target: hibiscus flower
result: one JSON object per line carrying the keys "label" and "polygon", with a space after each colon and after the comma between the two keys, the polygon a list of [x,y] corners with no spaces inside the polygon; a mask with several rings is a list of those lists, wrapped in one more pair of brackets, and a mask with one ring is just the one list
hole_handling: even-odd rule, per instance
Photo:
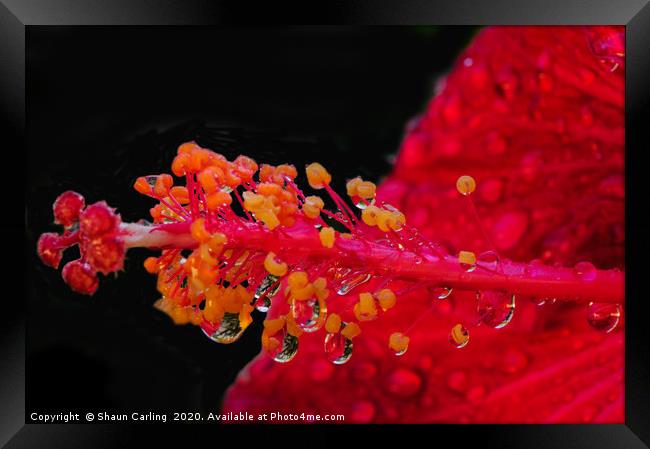
{"label": "hibiscus flower", "polygon": [[[457,60],[449,75],[437,84],[436,94],[422,115],[409,122],[393,171],[378,187],[378,198],[403,211],[413,226],[452,253],[469,248],[486,251],[489,257],[581,267],[586,260],[600,268],[623,269],[624,135],[624,29],[620,27],[493,27],[483,30]],[[449,330],[457,323],[474,321],[484,292],[454,292],[445,300],[432,300],[432,292],[414,291],[401,297],[399,307],[363,327],[363,337],[354,340],[354,356],[345,365],[333,366],[323,356],[323,338],[302,338],[299,354],[289,363],[278,364],[262,353],[243,370],[229,390],[223,404],[224,411],[345,414],[347,422],[551,423],[624,422],[623,367],[623,323],[620,307],[566,303],[546,297],[517,298],[515,312],[507,326],[494,330],[482,325],[471,329],[471,342],[459,349],[448,343]],[[386,346],[390,334],[407,330],[411,341],[407,352],[397,358]],[[467,199],[458,194],[455,184],[459,176],[470,174],[477,182],[476,191]]]}

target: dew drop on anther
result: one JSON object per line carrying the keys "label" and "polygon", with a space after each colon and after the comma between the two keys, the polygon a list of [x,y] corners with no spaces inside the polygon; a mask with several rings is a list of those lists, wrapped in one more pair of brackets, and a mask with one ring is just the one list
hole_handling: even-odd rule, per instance
{"label": "dew drop on anther", "polygon": [[375,200],[374,198],[370,200],[359,198],[359,200],[355,202],[355,207],[356,207],[361,210],[362,210],[366,208],[371,205],[375,205]]}
{"label": "dew drop on anther", "polygon": [[285,329],[281,349],[273,356],[273,360],[280,363],[285,363],[290,361],[294,358],[298,351],[298,345],[299,341],[297,337],[289,333]]}
{"label": "dew drop on anther", "polygon": [[[352,340],[345,337],[340,331],[333,333],[327,333],[324,342],[324,351],[328,360],[333,363],[339,365],[344,364],[349,361],[352,355],[353,347]],[[345,328],[347,323],[341,322],[341,329]]]}
{"label": "dew drop on anther", "polygon": [[305,332],[315,332],[323,326],[327,312],[325,303],[314,298],[306,300],[293,300],[291,306],[291,313],[297,325]]}
{"label": "dew drop on anther", "polygon": [[254,297],[256,301],[254,305],[258,311],[265,313],[267,312],[271,304],[271,298],[280,290],[280,283],[276,284],[278,277],[268,274],[262,281],[256,291]]}
{"label": "dew drop on anther", "polygon": [[205,335],[215,342],[223,344],[229,344],[238,340],[246,328],[241,326],[238,313],[225,313],[218,329],[211,334],[207,332],[204,328],[202,328]]}
{"label": "dew drop on anther", "polygon": [[464,347],[468,344],[470,336],[468,330],[461,324],[456,324],[451,330],[449,336],[449,342],[455,347],[460,349]]}
{"label": "dew drop on anther", "polygon": [[620,320],[621,312],[621,307],[619,304],[607,303],[600,303],[592,302],[588,304],[587,315],[587,320],[590,326],[596,330],[604,333],[608,333],[614,330],[617,326]]}
{"label": "dew drop on anther", "polygon": [[506,326],[511,320],[514,314],[515,306],[515,295],[506,291],[498,290],[487,290],[477,292],[477,310],[481,324],[497,329]]}
{"label": "dew drop on anther", "polygon": [[579,279],[585,281],[592,281],[596,279],[597,275],[597,271],[593,264],[589,262],[580,262],[575,265],[573,271],[574,275]]}

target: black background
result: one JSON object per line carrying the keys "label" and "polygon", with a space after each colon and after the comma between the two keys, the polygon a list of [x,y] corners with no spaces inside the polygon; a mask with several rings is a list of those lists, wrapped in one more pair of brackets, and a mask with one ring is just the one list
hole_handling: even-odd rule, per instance
{"label": "black background", "polygon": [[[29,27],[27,34],[27,62],[29,178],[27,213],[27,245],[33,247],[40,233],[54,230],[50,205],[59,193],[70,188],[83,194],[89,204],[105,198],[128,222],[146,218],[152,202],[138,195],[131,187],[137,176],[168,171],[177,144],[193,138],[231,158],[242,152],[262,162],[292,162],[298,167],[317,159],[335,175],[334,187],[342,187],[345,178],[358,174],[378,182],[390,169],[390,158],[396,151],[408,120],[424,109],[433,92],[435,78],[444,72],[478,29],[471,27],[418,27],[180,28]],[[28,292],[26,410],[39,412],[76,409],[186,411],[217,411],[224,391],[242,367],[259,351],[260,315],[238,343],[222,346],[210,341],[194,326],[174,326],[168,318],[150,306],[158,298],[154,278],[145,273],[141,265],[148,251],[130,251],[124,272],[115,279],[103,279],[97,294],[92,298],[76,295],[64,285],[59,273],[40,264],[34,250],[29,256]],[[62,263],[77,257],[68,253]]]}

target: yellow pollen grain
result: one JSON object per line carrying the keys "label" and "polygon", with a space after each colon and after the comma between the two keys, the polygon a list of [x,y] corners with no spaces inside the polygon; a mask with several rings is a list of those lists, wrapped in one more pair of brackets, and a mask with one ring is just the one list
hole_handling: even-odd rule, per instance
{"label": "yellow pollen grain", "polygon": [[334,246],[335,238],[335,232],[333,228],[329,227],[323,227],[320,231],[319,235],[321,243],[324,247],[331,248]]}

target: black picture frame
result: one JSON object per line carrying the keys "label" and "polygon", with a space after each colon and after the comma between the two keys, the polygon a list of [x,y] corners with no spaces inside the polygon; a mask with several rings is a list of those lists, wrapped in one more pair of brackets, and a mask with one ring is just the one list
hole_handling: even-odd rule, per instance
{"label": "black picture frame", "polygon": [[[292,24],[459,24],[476,25],[499,24],[613,24],[626,25],[626,311],[626,420],[624,425],[593,425],[417,426],[415,431],[429,443],[472,440],[500,447],[641,448],[650,443],[650,346],[645,276],[650,239],[644,173],[648,143],[648,126],[642,119],[648,116],[650,101],[650,4],[641,0],[583,2],[578,0],[518,2],[512,0],[435,2],[420,0],[406,0],[392,3],[369,0],[357,1],[305,2],[301,6],[270,3],[264,7],[215,1],[137,0],[124,1],[20,0],[0,2],[0,80],[0,96],[5,155],[16,161],[4,174],[16,177],[6,185],[18,186],[24,184],[26,99],[25,84],[25,27],[37,25],[204,25],[275,23]],[[0,443],[9,447],[128,447],[139,437],[168,437],[178,426],[25,424],[24,358],[24,312],[17,287],[11,303],[3,314],[0,371]],[[334,444],[352,438],[352,432],[362,432],[366,438],[411,442],[411,431],[400,426],[340,427],[301,426],[290,430],[284,426],[258,427],[220,426],[217,432],[195,427],[188,430],[193,436],[212,431],[211,438],[238,437],[260,433],[262,437],[273,438],[291,433],[293,442],[306,441],[308,446],[315,442]],[[24,230],[22,197],[16,194],[6,200],[5,208],[17,211],[7,215],[1,226],[6,235]],[[12,261],[5,274],[8,279],[19,280],[17,259]],[[24,254],[34,249],[23,246],[22,250]],[[25,286],[16,281],[6,286]],[[194,440],[186,440],[195,445],[202,444]]]}

